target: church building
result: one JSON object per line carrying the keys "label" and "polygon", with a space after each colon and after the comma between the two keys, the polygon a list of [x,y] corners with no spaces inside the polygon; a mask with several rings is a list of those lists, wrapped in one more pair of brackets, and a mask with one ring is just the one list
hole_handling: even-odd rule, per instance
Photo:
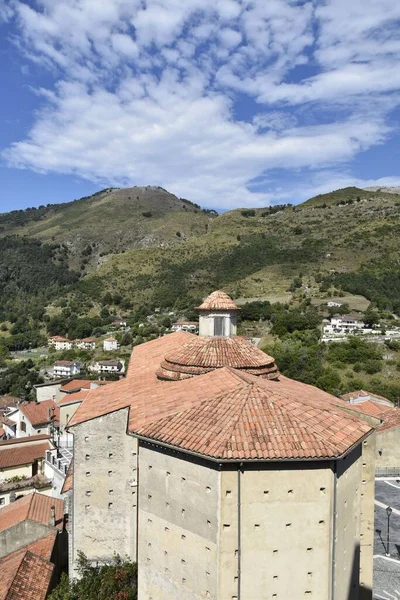
{"label": "church building", "polygon": [[239,309],[227,294],[217,290],[199,306],[199,336],[180,331],[134,347],[126,379],[90,391],[69,424],[74,437],[74,463],[70,510],[70,575],[75,576],[79,550],[95,561],[110,561],[116,552],[138,562],[138,600],[372,600],[372,589],[375,427],[349,404],[314,387],[281,376],[273,358],[236,333]]}

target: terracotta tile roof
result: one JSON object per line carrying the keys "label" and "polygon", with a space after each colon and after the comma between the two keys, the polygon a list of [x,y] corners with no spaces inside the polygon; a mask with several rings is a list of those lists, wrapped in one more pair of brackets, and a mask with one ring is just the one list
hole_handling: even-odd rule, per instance
{"label": "terracotta tile roof", "polygon": [[57,530],[51,530],[48,534],[41,538],[27,545],[24,545],[23,550],[27,551],[27,550],[47,560],[50,560],[52,555],[57,534]]}
{"label": "terracotta tile roof", "polygon": [[18,523],[28,520],[34,521],[45,525],[49,524],[51,506],[55,506],[56,524],[57,528],[62,529],[63,525],[64,507],[63,500],[51,497],[37,492],[33,492],[14,502],[0,509],[0,531],[7,529]]}
{"label": "terracotta tile roof", "polygon": [[91,337],[87,338],[84,338],[79,341],[83,342],[91,343],[95,342],[95,338],[90,338]]}
{"label": "terracotta tile roof", "polygon": [[59,408],[53,400],[46,400],[38,403],[32,402],[21,404],[19,408],[20,410],[33,426],[36,426],[44,424],[48,424],[52,422],[53,408],[55,409],[54,413],[55,421],[59,421]]}
{"label": "terracotta tile roof", "polygon": [[353,399],[364,398],[368,398],[372,400],[373,401],[374,399],[381,400],[388,404],[388,405],[392,405],[393,403],[391,401],[384,397],[364,390],[355,390],[357,391],[350,392],[341,396],[343,400],[349,402]]}
{"label": "terracotta tile roof", "polygon": [[12,427],[16,426],[16,422],[7,417],[3,416],[0,415],[0,424],[3,424],[9,426],[7,427]]}
{"label": "terracotta tile roof", "polygon": [[[338,456],[372,429],[368,424],[345,411],[350,407],[347,403],[318,389],[281,376],[279,381],[271,381],[226,367],[211,371],[198,377],[175,382],[158,380],[154,375],[158,362],[167,352],[196,337],[183,332],[178,332],[135,347],[133,352],[127,379],[90,391],[70,422],[73,425],[125,407],[130,407],[128,429],[140,435],[168,439],[180,444],[186,444],[186,437],[169,437],[189,419],[190,424],[186,431],[190,439],[189,429],[193,430],[192,448],[205,452],[201,438],[210,438],[205,433],[203,417],[210,431],[216,432],[214,425],[215,410],[218,415],[219,431],[234,433],[238,440],[232,447],[235,456],[254,457],[256,450],[263,457],[281,458],[328,457]],[[218,438],[219,446],[214,448],[216,454],[223,451],[223,442]],[[257,443],[255,433],[260,435],[263,445]],[[174,419],[173,430],[169,429],[169,419]],[[229,458],[228,440],[224,454]],[[253,420],[245,420],[251,412]],[[181,412],[186,416],[179,422]],[[248,440],[243,436],[250,435]]]}
{"label": "terracotta tile roof", "polygon": [[21,399],[13,396],[5,395],[0,397],[0,408],[12,407],[16,407],[19,403]]}
{"label": "terracotta tile roof", "polygon": [[73,488],[73,462],[71,462],[68,469],[67,474],[62,487],[61,492],[63,494],[68,492],[72,490]]}
{"label": "terracotta tile roof", "polygon": [[83,401],[89,392],[89,390],[88,389],[84,389],[80,391],[75,393],[70,394],[66,394],[64,398],[62,398],[57,402],[58,406],[61,406],[74,403],[76,402]]}
{"label": "terracotta tile roof", "polygon": [[116,342],[117,340],[115,338],[111,337],[112,338],[108,338],[103,341],[110,342]]}
{"label": "terracotta tile roof", "polygon": [[45,600],[48,592],[54,569],[54,565],[47,560],[36,554],[28,550],[19,550],[0,559],[0,600]]}
{"label": "terracotta tile roof", "polygon": [[70,392],[85,389],[90,389],[90,387],[91,383],[95,383],[90,380],[79,379],[75,379],[71,381],[64,385],[60,389],[61,392],[69,393]]}
{"label": "terracotta tile roof", "polygon": [[52,447],[49,440],[28,442],[29,438],[18,438],[21,443],[12,445],[0,444],[0,469],[15,467],[21,465],[30,464],[39,459],[44,458],[46,450],[48,450]]}
{"label": "terracotta tile roof", "polygon": [[36,435],[17,438],[13,438],[8,440],[1,441],[0,444],[0,450],[2,446],[6,446],[24,443],[27,442],[32,442],[40,440],[48,440],[52,437],[51,436],[47,434],[40,434]]}
{"label": "terracotta tile roof", "polygon": [[137,431],[138,435],[168,444],[181,449],[222,460],[265,460],[338,458],[373,429],[368,424],[344,412],[315,391],[311,403],[307,397],[309,390],[302,390],[303,384],[296,382],[294,393],[279,382],[274,382],[239,373],[241,381],[235,389],[206,400],[199,400],[196,405],[145,425]]}
{"label": "terracotta tile roof", "polygon": [[378,430],[378,434],[385,431],[399,427],[400,427],[400,408],[388,408],[383,410],[380,417],[384,422],[379,426]]}
{"label": "terracotta tile roof", "polygon": [[240,309],[233,301],[228,294],[221,290],[218,290],[213,292],[203,301],[201,305],[197,307],[197,310],[226,310],[233,311],[231,310],[239,311]]}
{"label": "terracotta tile roof", "polygon": [[228,366],[238,369],[243,369],[254,374],[276,379],[279,374],[273,358],[260,350],[245,338],[237,336],[231,337],[207,337],[199,336],[189,342],[178,347],[166,354],[165,358],[161,363],[161,370],[157,372],[157,376],[162,379],[175,380],[202,374],[211,370]]}
{"label": "terracotta tile roof", "polygon": [[355,404],[349,404],[349,409],[365,414],[375,417],[379,418],[383,410],[388,408],[384,406],[376,403],[370,400],[367,401],[362,402]]}
{"label": "terracotta tile roof", "polygon": [[54,341],[57,342],[70,342],[71,340],[62,336],[60,336],[56,335],[49,338],[49,339]]}

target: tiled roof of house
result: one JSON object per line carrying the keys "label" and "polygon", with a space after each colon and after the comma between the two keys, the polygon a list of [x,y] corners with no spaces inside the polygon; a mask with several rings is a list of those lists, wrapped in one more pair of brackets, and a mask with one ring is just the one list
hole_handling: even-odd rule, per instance
{"label": "tiled roof of house", "polygon": [[233,301],[228,294],[220,290],[218,290],[213,292],[203,301],[201,305],[197,307],[197,310],[220,310],[239,311],[240,309]]}
{"label": "tiled roof of house", "polygon": [[122,365],[121,361],[117,360],[100,360],[99,362],[98,360],[98,365],[103,366],[122,366]]}
{"label": "tiled roof of house", "polygon": [[28,550],[19,550],[0,559],[0,600],[45,600],[48,592],[54,569],[54,565],[44,558]]}
{"label": "tiled roof of house", "polygon": [[389,407],[370,400],[354,404],[347,405],[351,411],[371,416],[382,421],[377,430],[378,435],[383,432],[395,428],[400,427],[400,409],[396,407]]}
{"label": "tiled roof of house", "polygon": [[52,506],[55,506],[56,527],[61,529],[63,527],[64,505],[63,500],[51,497],[37,492],[33,492],[16,501],[11,503],[0,509],[0,531],[7,529],[18,523],[28,520],[34,521],[48,526]]}
{"label": "tiled roof of house", "polygon": [[79,390],[86,389],[90,389],[90,386],[93,382],[90,380],[78,379],[74,379],[61,387],[60,390],[62,392],[68,393]]}
{"label": "tiled roof of house", "polygon": [[[49,440],[28,442],[30,438],[18,438],[19,444],[12,444],[2,443],[0,446],[0,468],[7,468],[30,464],[39,459],[44,458],[46,450],[48,450],[52,447]],[[40,436],[31,436],[35,438]]]}
{"label": "tiled roof of house", "polygon": [[90,338],[91,337],[87,338],[84,338],[80,340],[82,342],[91,343],[95,342],[95,338]]}
{"label": "tiled roof of house", "polygon": [[[155,375],[158,363],[168,352],[195,338],[191,333],[178,332],[134,347],[127,379],[89,392],[72,419],[71,426],[126,407],[130,407],[128,427],[129,431],[148,437],[171,439],[167,421],[174,418],[174,430],[178,426],[179,414],[186,412],[179,428],[188,417],[190,425],[183,436],[179,432],[179,444],[186,444],[186,438],[190,438],[189,428],[193,429],[193,447],[205,452],[200,437],[205,435],[204,419],[209,419],[207,425],[214,433],[214,408],[218,413],[219,433],[234,432],[250,438],[241,437],[235,449],[235,456],[249,456],[260,448],[261,456],[289,458],[339,456],[372,429],[368,424],[346,411],[348,404],[316,388],[281,376],[278,381],[272,381],[225,367],[213,370],[198,377],[175,382],[158,380]],[[263,445],[256,443],[254,434],[258,426]],[[275,443],[269,436],[277,434]],[[221,444],[214,453],[222,452]],[[245,420],[249,414],[253,415],[250,421]],[[198,425],[193,425],[198,414]],[[273,419],[274,429],[270,424],[269,419]]]}
{"label": "tiled roof of house", "polygon": [[73,462],[71,462],[68,469],[61,491],[62,494],[66,493],[72,490],[73,488]]}
{"label": "tiled roof of house", "polygon": [[19,403],[20,399],[16,397],[8,395],[4,395],[0,397],[0,408],[12,407],[16,407]]}
{"label": "tiled roof of house", "polygon": [[[206,456],[223,460],[260,460],[336,458],[342,455],[373,429],[367,423],[346,413],[326,400],[315,388],[301,390],[302,384],[288,380],[282,388],[279,383],[261,379],[240,373],[241,380],[234,389],[199,402],[193,406],[149,423],[138,430],[138,435]],[[310,402],[308,396],[311,392],[313,397]]]}
{"label": "tiled roof of house", "polygon": [[114,342],[118,341],[116,339],[111,337],[112,338],[108,338],[103,341],[107,342]]}
{"label": "tiled roof of house", "polygon": [[52,340],[56,342],[70,342],[71,340],[62,336],[59,336],[58,335],[50,337],[50,340]]}
{"label": "tiled roof of house", "polygon": [[12,427],[16,426],[16,422],[7,417],[0,415],[0,424],[3,424],[9,426],[7,427]]}
{"label": "tiled roof of house", "polygon": [[383,409],[387,409],[387,408],[370,400],[355,404],[349,404],[349,409],[351,409],[364,414],[375,417],[380,418]]}
{"label": "tiled roof of house", "polygon": [[19,408],[20,410],[33,426],[52,423],[53,413],[55,422],[59,422],[59,408],[53,400],[49,399],[38,403],[32,402],[21,404]]}
{"label": "tiled roof of house", "polygon": [[245,338],[237,336],[229,337],[196,337],[193,340],[174,349],[166,355],[161,364],[161,369],[157,372],[157,376],[162,379],[175,380],[202,374],[214,369],[229,366],[238,369],[243,369],[254,374],[271,378],[277,378],[279,374],[273,358],[260,350]]}
{"label": "tiled roof of house", "polygon": [[54,545],[57,535],[57,531],[53,529],[48,534],[43,537],[38,539],[27,545],[23,545],[23,550],[27,551],[28,550],[31,552],[48,560],[50,560],[53,551]]}
{"label": "tiled roof of house", "polygon": [[393,404],[391,401],[384,397],[364,390],[355,390],[357,391],[350,392],[341,396],[343,400],[349,402],[353,399],[368,398],[373,401],[375,399],[383,401],[389,405]]}
{"label": "tiled roof of house", "polygon": [[67,394],[57,402],[58,406],[61,406],[74,403],[76,402],[83,401],[89,392],[89,390],[88,389],[84,389],[80,391],[75,393]]}
{"label": "tiled roof of house", "polygon": [[382,432],[400,427],[400,408],[388,408],[383,410],[380,417],[384,422],[379,426],[378,430],[378,434]]}
{"label": "tiled roof of house", "polygon": [[42,440],[49,440],[51,436],[47,434],[37,434],[39,435],[35,435],[17,438],[13,438],[6,440],[1,441],[0,444],[0,449],[4,446],[17,445],[23,443],[32,442]]}

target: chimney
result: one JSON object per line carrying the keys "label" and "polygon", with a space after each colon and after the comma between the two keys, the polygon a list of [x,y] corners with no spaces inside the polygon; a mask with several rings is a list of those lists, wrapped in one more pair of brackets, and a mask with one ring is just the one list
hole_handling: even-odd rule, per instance
{"label": "chimney", "polygon": [[49,526],[54,527],[55,527],[56,523],[55,514],[55,507],[53,504],[50,509],[50,515],[49,522]]}

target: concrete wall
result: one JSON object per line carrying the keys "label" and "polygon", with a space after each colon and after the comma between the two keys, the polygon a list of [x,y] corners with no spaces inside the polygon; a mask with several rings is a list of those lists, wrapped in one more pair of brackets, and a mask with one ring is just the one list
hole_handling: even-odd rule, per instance
{"label": "concrete wall", "polygon": [[360,533],[360,583],[361,587],[360,596],[360,600],[372,600],[373,566],[374,525],[375,470],[375,466],[377,434],[374,431],[362,444],[362,459],[360,497],[361,512]]}
{"label": "concrete wall", "polygon": [[91,560],[111,561],[115,552],[136,559],[136,510],[137,440],[126,434],[128,409],[123,409],[80,424],[71,429],[74,434],[74,452],[72,545],[73,561],[71,575],[75,575],[77,552],[81,549]]}
{"label": "concrete wall", "polygon": [[139,574],[139,600],[198,600],[206,598],[216,598],[218,575],[217,548],[219,529],[219,497],[220,473],[215,469],[193,460],[188,456],[183,460],[177,455],[141,444],[139,450],[139,532],[138,562]]}
{"label": "concrete wall", "polygon": [[48,385],[35,387],[36,393],[36,398],[38,402],[46,400],[55,398],[56,402],[65,395],[59,390],[64,384],[59,382],[59,383],[48,384]]}
{"label": "concrete wall", "polygon": [[72,417],[75,413],[81,404],[82,402],[81,401],[70,404],[64,405],[64,404],[60,406],[60,428],[63,432],[68,422]]}
{"label": "concrete wall", "polygon": [[[272,598],[296,600],[307,598],[321,600],[329,600],[331,536],[331,522],[333,478],[329,463],[320,463],[317,469],[310,463],[296,464],[282,463],[278,465],[269,465],[263,469],[245,467],[241,476],[241,525],[240,544],[241,596],[243,600],[268,600]],[[221,496],[223,504],[228,502],[232,504],[232,520],[237,512],[237,502],[232,498],[236,493],[234,488],[231,495],[226,495],[226,488],[224,484]],[[221,585],[218,600],[231,598]],[[228,529],[228,553],[232,554],[232,540]],[[224,527],[222,523],[221,548],[225,546]],[[235,570],[230,568],[232,578]]]}
{"label": "concrete wall", "polygon": [[32,463],[27,463],[29,464],[16,466],[8,468],[0,469],[0,482],[15,477],[28,477],[28,478],[32,477]]}
{"label": "concrete wall", "polygon": [[199,316],[199,335],[206,336],[214,336],[214,317],[224,317],[224,328],[225,326],[224,336],[228,337],[236,334],[237,330],[237,315],[234,311],[233,313],[220,311],[216,312],[210,312],[202,311]]}
{"label": "concrete wall", "polygon": [[43,537],[55,528],[35,522],[36,521],[25,520],[7,529],[0,532],[0,558]]}
{"label": "concrete wall", "polygon": [[385,467],[386,468],[392,467],[396,470],[400,470],[400,427],[377,433],[376,444],[376,467],[379,468]]}
{"label": "concrete wall", "polygon": [[359,570],[360,517],[361,471],[362,464],[361,457],[361,446],[343,459],[336,462],[336,471],[337,475],[336,486],[336,505],[335,540],[335,575],[334,580],[335,600],[346,600],[358,598]]}

